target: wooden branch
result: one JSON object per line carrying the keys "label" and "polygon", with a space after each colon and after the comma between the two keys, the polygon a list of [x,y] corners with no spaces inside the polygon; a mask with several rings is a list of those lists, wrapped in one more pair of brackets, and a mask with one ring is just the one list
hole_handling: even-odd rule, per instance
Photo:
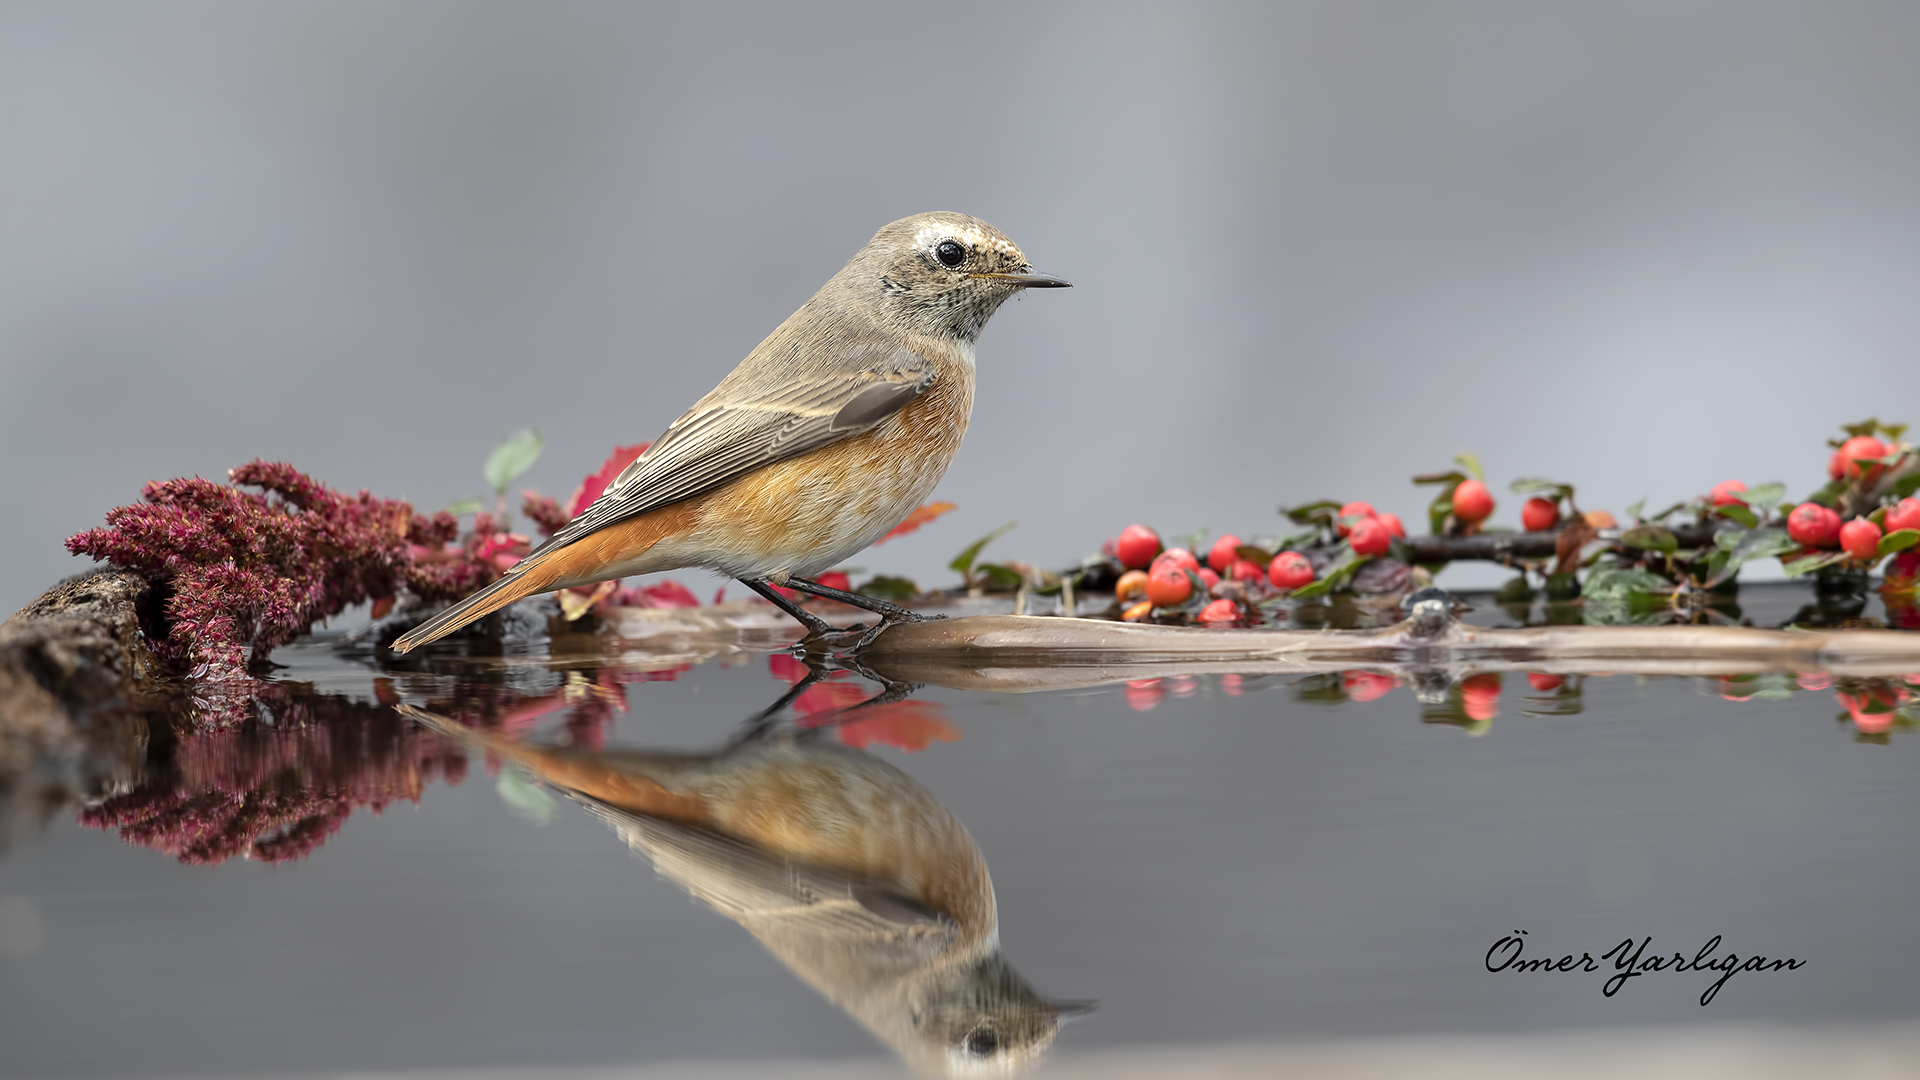
{"label": "wooden branch", "polygon": [[[1418,566],[1458,561],[1489,561],[1505,563],[1515,558],[1548,559],[1555,557],[1559,531],[1542,532],[1481,534],[1472,536],[1420,536],[1406,541],[1411,561]],[[1713,544],[1713,534],[1719,526],[1716,522],[1693,522],[1669,527],[1682,549],[1707,547]]]}
{"label": "wooden branch", "polygon": [[132,723],[122,722],[117,708],[143,687],[164,679],[144,647],[143,615],[151,614],[154,599],[151,584],[134,572],[110,569],[65,580],[0,624],[0,829],[7,822],[6,804],[31,799],[41,814],[88,791],[112,787],[136,774],[144,757],[145,724],[136,716]]}

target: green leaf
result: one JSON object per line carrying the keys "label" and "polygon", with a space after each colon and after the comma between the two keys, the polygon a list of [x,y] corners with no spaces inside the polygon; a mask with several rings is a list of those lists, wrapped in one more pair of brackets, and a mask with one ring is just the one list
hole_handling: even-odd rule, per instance
{"label": "green leaf", "polygon": [[1484,481],[1484,472],[1476,455],[1470,451],[1463,451],[1455,455],[1454,463],[1472,474],[1474,478]]}
{"label": "green leaf", "polygon": [[1512,482],[1510,489],[1517,494],[1526,494],[1538,492],[1551,492],[1556,500],[1570,498],[1576,493],[1573,485],[1541,478],[1523,478]]}
{"label": "green leaf", "polygon": [[551,796],[528,779],[518,767],[511,767],[503,771],[496,784],[496,790],[501,799],[519,816],[537,825],[547,825],[557,816],[557,805]]}
{"label": "green leaf", "polygon": [[461,499],[447,506],[444,511],[457,517],[473,513],[480,510],[484,507],[484,503],[477,499]]}
{"label": "green leaf", "polygon": [[1643,498],[1628,506],[1625,511],[1626,517],[1632,521],[1639,521],[1647,499]]}
{"label": "green leaf", "polygon": [[1890,487],[1890,494],[1897,499],[1902,499],[1913,495],[1920,490],[1920,470],[1916,470],[1897,479]]}
{"label": "green leaf", "polygon": [[1294,507],[1281,507],[1280,512],[1293,522],[1300,525],[1319,524],[1331,524],[1333,518],[1343,504],[1332,500],[1321,500]]}
{"label": "green leaf", "polygon": [[1754,529],[1758,524],[1759,520],[1753,511],[1746,506],[1738,503],[1733,503],[1716,508],[1715,513],[1739,523],[1748,529]]}
{"label": "green leaf", "polygon": [[1791,561],[1783,560],[1782,567],[1789,578],[1796,578],[1842,561],[1846,556],[1841,552],[1827,552]]}
{"label": "green leaf", "polygon": [[873,578],[860,585],[856,591],[865,596],[896,601],[916,599],[920,594],[920,590],[916,583],[908,578],[882,575]]}
{"label": "green leaf", "polygon": [[1744,502],[1763,517],[1779,505],[1786,492],[1784,484],[1776,483],[1768,483],[1755,486],[1740,494]]}
{"label": "green leaf", "polygon": [[1913,547],[1920,542],[1920,531],[1905,529],[1890,533],[1882,537],[1878,544],[1877,557],[1881,557]]}
{"label": "green leaf", "polygon": [[1715,543],[1727,557],[1724,565],[1715,568],[1706,585],[1711,587],[1733,576],[1745,562],[1787,554],[1797,549],[1799,545],[1783,529],[1768,528],[1741,532],[1730,531],[1715,534]]}
{"label": "green leaf", "polygon": [[1416,485],[1423,485],[1444,484],[1450,487],[1459,483],[1469,478],[1466,474],[1457,470],[1440,473],[1416,474],[1410,481]]}
{"label": "green leaf", "polygon": [[986,592],[1010,592],[1017,591],[1025,581],[1022,574],[1010,568],[995,563],[982,563],[975,568],[982,576],[982,586]]}
{"label": "green leaf", "polygon": [[1619,601],[1635,597],[1671,591],[1673,584],[1662,577],[1648,570],[1637,568],[1603,567],[1591,571],[1582,587],[1581,594],[1586,600]]}
{"label": "green leaf", "polygon": [[983,549],[991,542],[1017,526],[1017,520],[1008,522],[965,548],[950,562],[949,567],[957,571],[970,580],[976,560]]}
{"label": "green leaf", "polygon": [[1349,544],[1342,542],[1338,559],[1318,579],[1292,592],[1294,599],[1307,599],[1327,594],[1343,583],[1366,562],[1370,561],[1370,557],[1356,555]]}
{"label": "green leaf", "polygon": [[1248,561],[1264,568],[1270,563],[1275,553],[1261,547],[1251,544],[1242,544],[1236,550],[1236,556],[1240,559]]}
{"label": "green leaf", "polygon": [[540,456],[543,448],[543,438],[538,431],[524,430],[503,442],[492,451],[484,467],[484,474],[487,484],[502,498],[513,481],[530,469]]}
{"label": "green leaf", "polygon": [[1671,530],[1659,525],[1643,524],[1627,530],[1620,538],[1621,542],[1628,546],[1643,550],[1651,550],[1669,554],[1678,549],[1677,539]]}

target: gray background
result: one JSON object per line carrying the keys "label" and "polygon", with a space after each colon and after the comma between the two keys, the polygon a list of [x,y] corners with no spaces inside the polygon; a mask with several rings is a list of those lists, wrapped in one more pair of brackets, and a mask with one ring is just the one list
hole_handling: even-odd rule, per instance
{"label": "gray background", "polygon": [[860,562],[937,581],[952,550],[1011,517],[1024,523],[996,551],[1048,563],[1071,561],[1131,520],[1256,534],[1274,527],[1273,504],[1335,494],[1413,515],[1424,500],[1405,478],[1473,447],[1498,483],[1536,472],[1581,482],[1589,506],[1688,496],[1727,476],[1816,484],[1833,424],[1873,412],[1907,417],[1920,325],[1920,7],[1903,3],[1361,4],[1157,8],[1110,5],[119,4],[10,2],[0,7],[0,482],[9,515],[0,607],[9,611],[76,564],[58,544],[157,477],[222,471],[257,455],[290,460],[330,483],[437,505],[481,492],[480,462],[497,439],[531,424],[551,440],[529,483],[562,496],[614,445],[654,437],[888,220],[936,207],[981,215],[1078,288],[1010,305],[983,340],[975,428],[940,493],[963,511]]}

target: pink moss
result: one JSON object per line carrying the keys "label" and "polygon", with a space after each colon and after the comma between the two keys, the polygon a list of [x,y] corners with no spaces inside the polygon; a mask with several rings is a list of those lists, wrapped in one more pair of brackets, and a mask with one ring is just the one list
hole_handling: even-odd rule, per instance
{"label": "pink moss", "polygon": [[151,643],[158,656],[203,679],[245,679],[247,665],[353,604],[392,598],[402,586],[427,602],[456,599],[498,577],[502,552],[525,554],[524,537],[497,541],[491,520],[477,521],[474,535],[459,544],[459,521],[450,514],[418,515],[407,502],[335,492],[285,463],[255,461],[231,471],[232,487],[196,477],[147,484],[140,504],[110,510],[106,525],[68,539],[68,550],[145,573],[171,587],[166,638]]}

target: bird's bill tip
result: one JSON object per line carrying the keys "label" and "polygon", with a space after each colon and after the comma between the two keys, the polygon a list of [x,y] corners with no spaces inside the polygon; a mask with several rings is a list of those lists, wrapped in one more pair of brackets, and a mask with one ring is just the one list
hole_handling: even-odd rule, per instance
{"label": "bird's bill tip", "polygon": [[1030,271],[1023,273],[976,273],[974,277],[1008,281],[1017,283],[1025,288],[1063,288],[1072,287],[1072,283],[1062,278],[1048,274]]}

